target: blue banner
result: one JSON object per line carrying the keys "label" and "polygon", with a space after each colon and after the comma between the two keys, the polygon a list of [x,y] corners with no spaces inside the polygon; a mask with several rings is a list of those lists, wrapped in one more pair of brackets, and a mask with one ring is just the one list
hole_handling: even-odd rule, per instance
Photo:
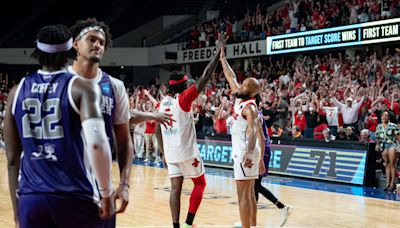
{"label": "blue banner", "polygon": [[[364,185],[364,180],[366,168],[367,147],[363,150],[345,149],[308,146],[273,144],[271,146],[271,159],[269,165],[269,172],[279,174],[318,179],[341,182]],[[198,147],[205,164],[211,166],[233,168],[233,162],[231,154],[232,150],[230,141],[209,139],[198,139]]]}

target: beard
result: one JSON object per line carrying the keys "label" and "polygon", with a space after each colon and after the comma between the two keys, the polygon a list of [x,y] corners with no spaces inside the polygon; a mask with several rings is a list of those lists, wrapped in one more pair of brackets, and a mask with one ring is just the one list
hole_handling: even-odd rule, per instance
{"label": "beard", "polygon": [[101,59],[101,58],[96,56],[92,56],[91,58],[90,56],[90,61],[91,61],[95,63],[99,63]]}
{"label": "beard", "polygon": [[244,100],[251,98],[250,95],[250,94],[235,93],[233,94],[235,98],[238,98]]}

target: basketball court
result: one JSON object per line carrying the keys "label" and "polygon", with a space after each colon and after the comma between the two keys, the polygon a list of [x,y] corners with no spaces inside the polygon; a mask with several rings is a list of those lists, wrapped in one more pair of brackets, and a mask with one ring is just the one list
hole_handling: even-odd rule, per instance
{"label": "basketball court", "polygon": [[[270,189],[283,203],[293,206],[294,209],[285,227],[396,227],[398,214],[400,210],[400,194],[386,194],[381,190],[342,184],[335,184],[276,176],[270,176],[264,179],[263,185]],[[170,184],[166,170],[158,167],[145,166],[141,164],[133,164],[130,192],[130,203],[125,213],[117,216],[117,227],[171,227],[172,223],[169,208],[169,196]],[[204,198],[195,219],[195,224],[199,227],[233,227],[234,222],[240,221],[237,202],[236,188],[232,175],[232,171],[206,167],[207,186],[204,194]],[[0,168],[4,173],[0,177],[0,193],[3,197],[0,201],[0,227],[13,227],[13,215],[8,186],[7,169],[5,153],[0,151]],[[280,219],[280,214],[277,208],[261,196],[258,206],[258,227],[279,227]],[[182,194],[181,208],[181,223],[186,216],[190,192],[192,188],[192,181],[185,181]],[[115,162],[113,166],[114,183],[118,183],[118,170]]]}

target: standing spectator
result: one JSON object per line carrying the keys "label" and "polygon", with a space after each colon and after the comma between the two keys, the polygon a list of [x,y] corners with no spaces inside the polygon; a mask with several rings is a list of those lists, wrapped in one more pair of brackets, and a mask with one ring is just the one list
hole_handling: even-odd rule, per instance
{"label": "standing spectator", "polygon": [[381,7],[381,17],[382,19],[386,19],[391,18],[391,9],[390,11],[391,4],[391,0],[382,0],[380,1]]}
{"label": "standing spectator", "polygon": [[208,135],[210,135],[214,133],[214,129],[213,127],[214,123],[213,122],[213,118],[214,114],[215,114],[213,110],[211,110],[212,104],[211,102],[207,102],[203,113],[200,116],[201,121],[202,125],[202,130],[203,134]]}
{"label": "standing spectator", "polygon": [[215,132],[218,134],[227,134],[228,129],[227,128],[227,116],[228,118],[227,112],[224,108],[226,101],[227,103],[226,97],[223,97],[218,111],[214,117],[214,124]]}
{"label": "standing spectator", "polygon": [[304,132],[304,137],[307,138],[311,138],[311,140],[314,136],[314,129],[318,124],[318,112],[315,108],[314,104],[310,104],[307,111],[304,113],[306,118],[306,128]]}
{"label": "standing spectator", "polygon": [[288,111],[289,106],[285,99],[283,94],[281,94],[280,93],[279,98],[276,111],[277,112],[277,116],[276,114],[278,120],[279,128],[284,129],[285,129],[287,123]]}
{"label": "standing spectator", "polygon": [[334,97],[333,96],[333,101],[335,105],[339,108],[339,110],[342,114],[343,119],[344,127],[345,128],[349,126],[353,127],[353,128],[357,133],[358,127],[357,129],[358,116],[359,110],[364,101],[365,97],[363,96],[359,102],[353,105],[353,100],[351,97],[347,97],[346,101],[346,105],[345,105],[340,102]]}
{"label": "standing spectator", "polygon": [[330,133],[336,136],[337,136],[337,131],[339,124],[339,112],[338,107],[332,106],[330,102],[329,101],[323,102],[321,100],[322,106],[322,110],[325,112],[327,121],[330,131]]}
{"label": "standing spectator", "polygon": [[319,114],[317,118],[318,125],[314,128],[314,139],[324,139],[323,130],[324,130],[330,127],[328,126],[326,116],[322,114]]}
{"label": "standing spectator", "polygon": [[386,177],[386,185],[385,190],[393,191],[395,188],[395,180],[396,174],[397,156],[398,158],[397,150],[397,146],[400,138],[399,133],[399,129],[397,125],[389,121],[389,113],[385,111],[382,114],[381,121],[383,122],[377,126],[376,136],[377,142],[381,151],[383,151],[382,154],[384,161]]}
{"label": "standing spectator", "polygon": [[377,115],[373,112],[369,111],[366,118],[366,123],[365,125],[366,127],[369,131],[369,135],[372,140],[375,140],[375,134],[378,123],[378,119]]}

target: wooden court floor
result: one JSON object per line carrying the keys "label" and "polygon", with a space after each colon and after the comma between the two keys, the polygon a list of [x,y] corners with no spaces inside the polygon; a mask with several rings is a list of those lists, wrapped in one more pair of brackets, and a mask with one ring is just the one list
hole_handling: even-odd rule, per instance
{"label": "wooden court floor", "polygon": [[[391,201],[307,189],[270,184],[264,184],[285,203],[292,205],[294,209],[285,227],[391,227],[400,227],[399,217],[400,213],[400,203]],[[169,181],[166,170],[157,168],[134,165],[130,185],[130,203],[125,213],[117,216],[117,227],[172,227],[169,208]],[[233,227],[234,222],[239,221],[239,217],[234,180],[226,177],[206,175],[207,185],[204,198],[195,219],[196,227]],[[4,152],[0,150],[0,169],[3,174],[0,177],[0,228],[13,227],[12,210],[8,187],[6,160]],[[280,213],[267,199],[260,198],[258,214],[258,227],[279,227]],[[191,180],[186,180],[182,197],[181,224],[185,220],[187,211],[190,192],[192,188]],[[117,168],[114,163],[113,171],[114,183],[118,183],[118,175]]]}

